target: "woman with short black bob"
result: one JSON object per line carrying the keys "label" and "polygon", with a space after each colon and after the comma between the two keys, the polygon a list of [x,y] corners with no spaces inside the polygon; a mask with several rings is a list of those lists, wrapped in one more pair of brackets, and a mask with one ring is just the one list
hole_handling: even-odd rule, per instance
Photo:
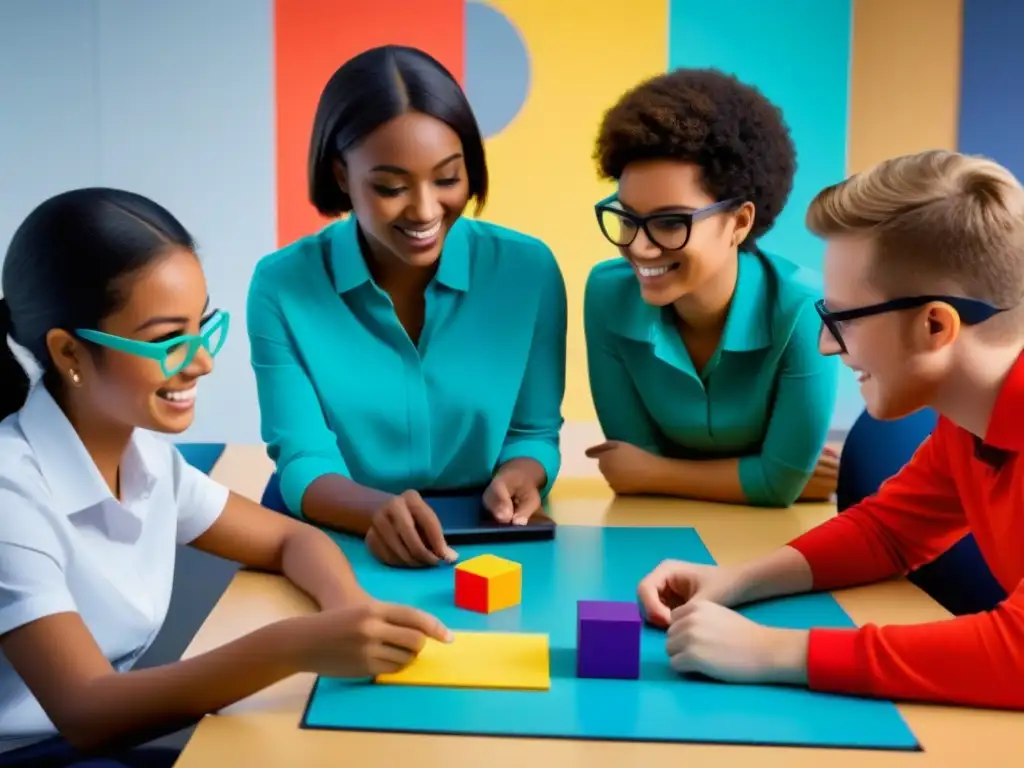
{"label": "woman with short black bob", "polygon": [[587,451],[618,493],[647,493],[762,506],[784,507],[799,499],[824,500],[835,490],[838,458],[825,444],[836,396],[838,363],[819,354],[820,319],[813,304],[820,295],[820,276],[759,247],[759,241],[772,228],[792,189],[796,163],[795,148],[780,110],[754,87],[713,69],[679,69],[642,82],[622,96],[601,122],[595,153],[601,175],[617,183],[617,192],[596,205],[597,225],[622,257],[595,265],[585,286],[584,315],[590,383],[605,442]]}
{"label": "woman with short black bob", "polygon": [[559,435],[565,368],[566,300],[562,275],[551,251],[536,238],[462,215],[471,198],[479,211],[486,201],[488,179],[483,144],[471,107],[458,83],[441,64],[420,50],[394,45],[371,49],[344,63],[326,84],[315,115],[308,168],[310,201],[323,216],[345,218],[264,258],[257,267],[249,294],[248,325],[265,442],[276,465],[281,507],[314,523],[361,535],[376,558],[394,566],[431,566],[457,557],[445,541],[438,518],[423,496],[455,490],[479,494],[484,508],[499,522],[522,525],[539,509],[560,468]]}
{"label": "woman with short black bob", "polygon": [[[176,755],[132,747],[162,732],[171,732],[299,671],[359,678],[407,665],[428,636],[446,640],[447,632],[436,620],[413,609],[377,603],[362,590],[338,547],[317,529],[265,509],[231,492],[188,464],[172,443],[147,433],[179,434],[192,423],[198,380],[209,373],[228,330],[228,314],[211,306],[192,237],[170,213],[144,197],[115,189],[89,188],[59,194],[36,207],[14,234],[3,267],[0,312],[0,552],[0,766],[73,765],[88,755],[103,754],[131,765],[171,765]],[[222,647],[188,660],[129,672],[160,630],[170,601],[176,546],[180,543],[260,570],[281,573],[318,603],[320,612],[267,626]],[[40,381],[32,382],[8,345],[8,336],[43,369]]]}

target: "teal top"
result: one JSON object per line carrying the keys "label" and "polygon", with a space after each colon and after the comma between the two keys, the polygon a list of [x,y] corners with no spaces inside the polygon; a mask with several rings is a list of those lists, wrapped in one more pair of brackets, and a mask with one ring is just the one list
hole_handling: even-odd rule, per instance
{"label": "teal top", "polygon": [[818,346],[821,322],[813,303],[819,294],[814,273],[775,256],[741,252],[735,292],[718,349],[699,376],[672,319],[673,309],[651,306],[643,300],[631,264],[620,258],[600,263],[592,269],[585,288],[584,315],[590,383],[598,418],[606,438],[631,443],[659,455],[686,459],[739,458],[739,480],[750,505],[787,506],[797,500],[811,476],[827,439],[838,387],[838,359],[821,355]]}
{"label": "teal top", "polygon": [[349,216],[266,257],[257,264],[248,297],[247,322],[261,414],[261,435],[276,466],[286,507],[299,515],[304,490],[319,477],[334,472],[363,485],[392,493],[486,486],[499,466],[518,456],[536,459],[547,473],[546,495],[560,468],[559,434],[565,382],[566,296],[563,276],[550,249],[539,240],[493,224],[461,217],[448,233],[436,274],[427,287],[425,324],[416,347],[398,320],[389,296],[374,283],[358,244],[355,217]]}

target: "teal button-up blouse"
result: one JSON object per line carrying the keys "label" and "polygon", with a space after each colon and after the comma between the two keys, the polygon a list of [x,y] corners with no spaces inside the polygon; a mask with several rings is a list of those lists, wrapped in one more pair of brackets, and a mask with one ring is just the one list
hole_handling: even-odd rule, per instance
{"label": "teal button-up blouse", "polygon": [[248,298],[247,322],[261,415],[261,434],[278,471],[286,507],[298,515],[306,487],[323,474],[337,473],[363,485],[390,492],[473,487],[487,484],[501,464],[523,456],[539,461],[547,475],[546,495],[560,468],[561,403],[565,388],[566,294],[562,274],[552,252],[539,240],[493,224],[462,218],[449,231],[435,276],[427,288],[425,322],[418,346],[413,343],[398,320],[389,296],[374,283],[359,247],[355,217],[347,217],[268,256],[257,265]]}

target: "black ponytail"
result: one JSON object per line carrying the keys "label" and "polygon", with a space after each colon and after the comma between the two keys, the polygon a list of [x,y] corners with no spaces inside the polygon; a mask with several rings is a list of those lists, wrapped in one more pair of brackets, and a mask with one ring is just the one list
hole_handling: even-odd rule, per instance
{"label": "black ponytail", "polygon": [[17,411],[24,405],[30,387],[30,379],[9,344],[8,336],[12,334],[12,327],[10,311],[6,299],[0,298],[0,358],[0,420]]}
{"label": "black ponytail", "polygon": [[23,407],[31,381],[7,342],[8,335],[41,365],[44,384],[55,386],[60,381],[47,347],[47,334],[55,329],[97,328],[103,319],[120,308],[128,296],[122,279],[145,267],[175,246],[195,250],[192,236],[169,211],[141,195],[105,187],[72,190],[50,198],[33,210],[13,235],[3,264],[0,309],[0,334],[5,342],[0,350],[0,420]]}

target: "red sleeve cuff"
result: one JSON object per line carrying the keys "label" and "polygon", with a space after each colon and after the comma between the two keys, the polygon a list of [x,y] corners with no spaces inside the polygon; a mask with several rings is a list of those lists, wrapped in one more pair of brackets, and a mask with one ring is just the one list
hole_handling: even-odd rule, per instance
{"label": "red sleeve cuff", "polygon": [[810,630],[808,650],[808,686],[817,691],[855,695],[870,695],[871,686],[860,642],[860,629],[844,629],[818,628]]}

